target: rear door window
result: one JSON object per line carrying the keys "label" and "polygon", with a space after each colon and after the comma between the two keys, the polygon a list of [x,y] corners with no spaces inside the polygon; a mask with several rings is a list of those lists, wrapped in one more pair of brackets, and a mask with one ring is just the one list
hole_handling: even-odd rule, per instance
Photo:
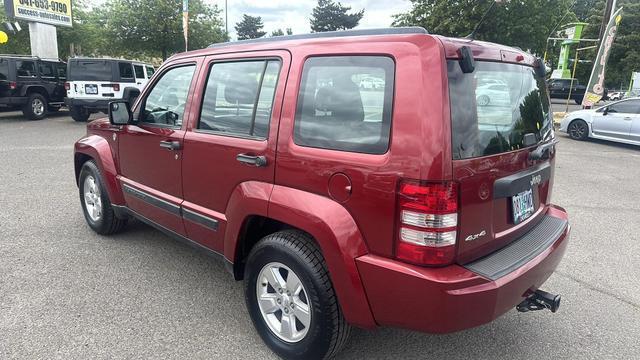
{"label": "rear door window", "polygon": [[334,56],[310,58],[305,62],[297,105],[294,130],[294,140],[297,145],[319,148],[373,154],[384,154],[388,148],[391,124],[395,64],[391,58],[382,56]]}
{"label": "rear door window", "polygon": [[34,78],[37,77],[36,66],[35,62],[31,61],[25,61],[19,60],[17,61],[16,62],[16,68],[17,76],[22,77]]}
{"label": "rear door window", "polygon": [[145,78],[144,73],[144,69],[142,65],[134,65],[135,77],[135,78],[139,79],[143,79]]}
{"label": "rear door window", "polygon": [[251,61],[216,63],[211,68],[206,86],[198,129],[208,131],[235,136],[251,137],[263,139],[267,137],[274,95],[281,63],[277,60],[260,60],[258,61]]}
{"label": "rear door window", "polygon": [[127,63],[121,62],[117,65],[119,65],[119,71],[121,79],[126,80],[132,80],[134,79],[134,75],[133,68],[131,63]]}
{"label": "rear door window", "polygon": [[608,106],[608,113],[619,113],[632,114],[636,114],[640,113],[640,101],[636,100],[628,100],[624,101]]}

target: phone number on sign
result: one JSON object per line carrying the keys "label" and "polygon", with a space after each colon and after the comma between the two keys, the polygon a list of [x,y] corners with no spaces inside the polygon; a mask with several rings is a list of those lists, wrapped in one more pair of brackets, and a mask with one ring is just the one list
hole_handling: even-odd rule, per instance
{"label": "phone number on sign", "polygon": [[42,0],[19,0],[19,4],[26,6],[35,7],[41,9],[49,10],[54,12],[58,12],[66,14],[68,9],[67,4],[62,3],[54,1]]}

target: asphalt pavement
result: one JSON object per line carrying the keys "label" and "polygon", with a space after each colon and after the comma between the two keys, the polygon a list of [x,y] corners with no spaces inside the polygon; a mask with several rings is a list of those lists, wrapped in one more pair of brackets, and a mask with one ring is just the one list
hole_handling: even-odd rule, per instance
{"label": "asphalt pavement", "polygon": [[[26,121],[17,113],[0,113],[0,359],[116,359],[147,358],[170,359],[275,359],[254,330],[244,305],[242,284],[234,282],[219,262],[142,224],[130,223],[126,232],[110,238],[93,234],[83,219],[73,172],[73,143],[85,133],[85,124],[75,123],[64,112],[40,121]],[[568,209],[573,232],[565,259],[543,288],[563,295],[562,306],[556,314],[545,311],[522,314],[513,310],[488,325],[453,334],[432,335],[387,328],[371,331],[355,330],[340,359],[535,359],[640,359],[640,148],[599,141],[576,142],[560,134],[552,202]]]}

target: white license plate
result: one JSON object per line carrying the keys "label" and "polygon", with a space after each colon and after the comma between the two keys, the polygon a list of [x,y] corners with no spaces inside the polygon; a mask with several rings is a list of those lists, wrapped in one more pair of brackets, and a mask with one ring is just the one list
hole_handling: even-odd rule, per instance
{"label": "white license plate", "polygon": [[98,89],[97,85],[92,85],[89,84],[85,85],[85,93],[88,94],[98,94]]}
{"label": "white license plate", "polygon": [[529,189],[516,195],[512,197],[512,201],[513,217],[514,224],[518,224],[525,220],[533,214],[534,210],[533,194],[531,189]]}

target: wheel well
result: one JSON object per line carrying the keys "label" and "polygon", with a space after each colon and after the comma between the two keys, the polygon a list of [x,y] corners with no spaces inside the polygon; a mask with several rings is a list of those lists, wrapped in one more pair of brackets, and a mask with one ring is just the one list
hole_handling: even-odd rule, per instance
{"label": "wheel well", "polygon": [[256,215],[247,217],[241,229],[238,239],[236,253],[233,268],[233,275],[236,280],[242,280],[244,277],[244,271],[248,255],[255,244],[266,236],[287,229],[293,229],[303,231],[290,225],[273,219]]}
{"label": "wheel well", "polygon": [[92,160],[92,159],[93,158],[88,155],[80,153],[76,153],[74,156],[74,160],[75,176],[77,186],[79,184],[78,183],[80,171],[85,162]]}
{"label": "wheel well", "polygon": [[46,90],[44,88],[40,87],[30,87],[26,90],[26,94],[29,95],[34,94],[32,93],[37,93],[43,96],[48,100],[48,94]]}

